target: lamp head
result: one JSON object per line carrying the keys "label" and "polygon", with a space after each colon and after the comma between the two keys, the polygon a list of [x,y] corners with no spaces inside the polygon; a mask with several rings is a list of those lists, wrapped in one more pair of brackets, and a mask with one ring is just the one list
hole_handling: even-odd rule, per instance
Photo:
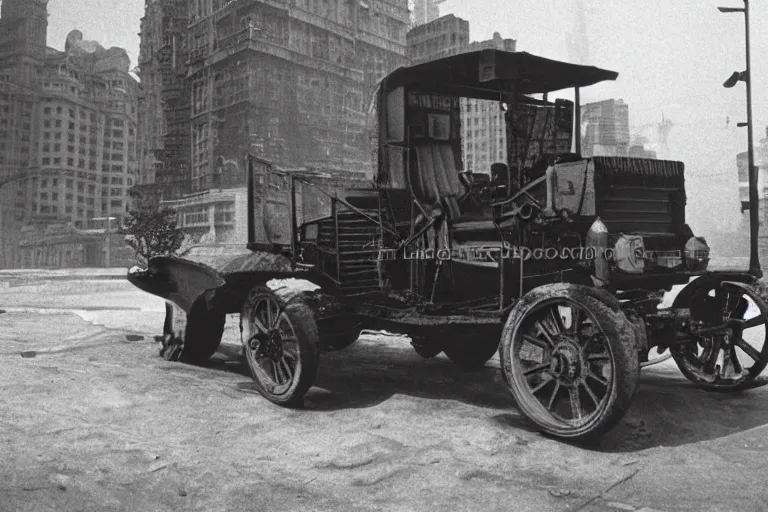
{"label": "lamp head", "polygon": [[731,88],[735,86],[739,81],[747,81],[747,75],[746,70],[742,72],[734,72],[722,85],[726,88]]}

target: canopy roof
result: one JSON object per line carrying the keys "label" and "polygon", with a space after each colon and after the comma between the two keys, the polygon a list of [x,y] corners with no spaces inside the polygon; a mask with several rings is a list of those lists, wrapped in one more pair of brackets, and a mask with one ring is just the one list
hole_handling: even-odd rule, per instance
{"label": "canopy roof", "polygon": [[605,81],[614,81],[619,73],[590,66],[577,65],[536,56],[525,52],[511,52],[489,49],[455,55],[409,67],[402,67],[396,70],[385,79],[385,86],[388,90],[401,85],[420,85],[436,91],[471,97],[485,97],[492,93],[510,92],[517,82],[517,94],[527,95],[558,91],[563,89],[588,86]]}

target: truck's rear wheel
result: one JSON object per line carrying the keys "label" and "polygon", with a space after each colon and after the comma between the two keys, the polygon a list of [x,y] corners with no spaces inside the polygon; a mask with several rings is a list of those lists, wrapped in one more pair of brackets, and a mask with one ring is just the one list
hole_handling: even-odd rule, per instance
{"label": "truck's rear wheel", "polygon": [[266,398],[276,404],[293,406],[300,405],[305,394],[311,387],[315,379],[319,360],[318,341],[318,331],[311,308],[299,300],[293,300],[288,304],[267,287],[255,287],[250,293],[243,307],[240,323],[241,337],[246,358],[257,390]]}
{"label": "truck's rear wheel", "polygon": [[628,321],[622,312],[615,311],[579,286],[558,284],[539,287],[523,297],[510,314],[502,336],[500,354],[505,380],[523,414],[543,431],[557,437],[578,440],[598,435],[610,429],[628,410],[639,380],[639,363],[633,335]]}
{"label": "truck's rear wheel", "polygon": [[487,362],[497,353],[499,346],[500,328],[484,328],[478,327],[476,334],[459,334],[446,340],[443,346],[443,351],[450,360],[463,369],[470,371],[482,369]]}
{"label": "truck's rear wheel", "polygon": [[166,318],[164,328],[163,347],[161,351],[161,356],[168,361],[177,361],[190,364],[201,365],[206,363],[214,354],[220,345],[225,325],[226,315],[221,311],[210,308],[205,297],[200,297],[193,305],[189,314],[174,304],[166,304]]}

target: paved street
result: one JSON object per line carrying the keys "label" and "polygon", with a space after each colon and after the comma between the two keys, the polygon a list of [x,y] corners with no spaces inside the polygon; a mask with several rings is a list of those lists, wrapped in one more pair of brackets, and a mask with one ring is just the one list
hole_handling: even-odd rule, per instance
{"label": "paved street", "polygon": [[528,428],[501,382],[495,360],[482,372],[464,373],[443,357],[423,361],[402,338],[364,338],[345,351],[323,356],[316,387],[307,395],[305,410],[290,410],[274,406],[256,394],[244,364],[237,357],[236,320],[230,321],[221,352],[207,369],[162,361],[153,337],[162,327],[163,303],[130,287],[120,270],[109,273],[0,273],[0,367],[0,511],[328,510],[426,511],[430,510],[581,511],[652,510],[677,511],[755,511],[768,509],[765,479],[768,444],[768,391],[760,389],[737,395],[712,394],[695,389],[668,362],[644,371],[641,388],[627,417],[598,447],[584,449],[546,438]]}

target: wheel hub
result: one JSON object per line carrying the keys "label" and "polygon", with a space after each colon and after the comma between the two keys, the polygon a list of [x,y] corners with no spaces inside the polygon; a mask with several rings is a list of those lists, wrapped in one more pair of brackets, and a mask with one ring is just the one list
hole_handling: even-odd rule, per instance
{"label": "wheel hub", "polygon": [[284,353],[282,335],[278,329],[274,329],[265,334],[260,333],[253,337],[249,344],[250,349],[256,352],[256,357],[267,358],[276,362],[283,358]]}
{"label": "wheel hub", "polygon": [[550,372],[561,384],[569,386],[579,382],[583,373],[583,366],[584,362],[581,349],[573,342],[567,339],[562,339],[556,345],[553,350],[550,362]]}

